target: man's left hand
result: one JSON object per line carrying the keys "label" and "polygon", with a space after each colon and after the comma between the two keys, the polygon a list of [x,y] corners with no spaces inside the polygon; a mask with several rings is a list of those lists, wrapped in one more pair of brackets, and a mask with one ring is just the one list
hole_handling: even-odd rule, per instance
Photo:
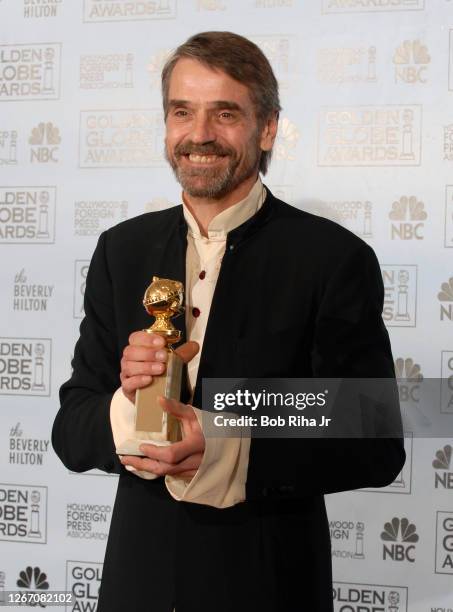
{"label": "man's left hand", "polygon": [[205,439],[192,406],[173,400],[160,397],[158,402],[166,412],[173,415],[180,420],[184,435],[183,439],[168,446],[159,446],[149,443],[142,444],[140,449],[146,457],[124,456],[120,458],[122,465],[130,465],[139,470],[149,471],[159,476],[171,475],[186,479],[191,479],[197,471],[201,463],[205,447]]}

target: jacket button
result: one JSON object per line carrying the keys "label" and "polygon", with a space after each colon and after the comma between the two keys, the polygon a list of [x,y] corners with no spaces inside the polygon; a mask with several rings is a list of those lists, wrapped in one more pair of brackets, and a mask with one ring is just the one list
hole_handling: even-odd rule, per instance
{"label": "jacket button", "polygon": [[200,316],[201,312],[199,308],[195,307],[193,307],[192,310],[192,315],[197,318],[198,317]]}

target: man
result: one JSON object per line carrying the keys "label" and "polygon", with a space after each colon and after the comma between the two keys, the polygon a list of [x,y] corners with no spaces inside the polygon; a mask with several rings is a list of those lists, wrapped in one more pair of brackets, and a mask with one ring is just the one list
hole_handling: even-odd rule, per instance
{"label": "man", "polygon": [[[391,483],[403,466],[404,452],[400,439],[342,440],[254,439],[211,439],[203,435],[201,420],[201,380],[207,377],[394,377],[393,362],[387,333],[381,319],[383,287],[375,254],[363,241],[331,222],[296,209],[274,198],[261,183],[258,172],[265,174],[276,135],[280,107],[276,80],[263,53],[249,40],[228,32],[209,32],[193,36],[176,50],[163,69],[163,97],[166,125],[166,156],[183,188],[183,205],[129,220],[102,234],[92,260],[85,292],[85,316],[73,359],[74,373],[61,390],[61,407],[53,427],[53,445],[66,467],[78,471],[96,468],[120,474],[105,561],[98,608],[99,612],[135,611],[172,612],[275,612],[283,610],[315,612],[333,611],[329,531],[323,497],[325,493]],[[132,426],[134,393],[166,369],[162,338],[139,331],[150,324],[140,300],[153,275],[182,281],[186,289],[186,316],[175,320],[189,341],[178,350],[188,365],[190,405],[162,399],[163,408],[179,417],[185,438],[171,447],[142,446],[144,457],[117,457],[115,451]]]}

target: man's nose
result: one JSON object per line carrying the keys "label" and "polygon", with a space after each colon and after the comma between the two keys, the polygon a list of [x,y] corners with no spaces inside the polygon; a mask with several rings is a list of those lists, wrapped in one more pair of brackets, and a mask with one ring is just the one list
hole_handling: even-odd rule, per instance
{"label": "man's nose", "polygon": [[192,126],[193,128],[191,138],[193,142],[200,144],[208,142],[211,142],[215,140],[215,133],[213,124],[209,116],[204,114],[201,114],[196,117],[194,122]]}

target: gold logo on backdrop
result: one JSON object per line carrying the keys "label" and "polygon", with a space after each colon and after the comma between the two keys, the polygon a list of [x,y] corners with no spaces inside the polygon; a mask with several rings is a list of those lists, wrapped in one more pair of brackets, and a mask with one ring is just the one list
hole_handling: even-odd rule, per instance
{"label": "gold logo on backdrop", "polygon": [[414,196],[403,196],[398,200],[393,202],[391,210],[389,214],[389,219],[395,223],[391,223],[391,239],[411,240],[412,239],[422,240],[424,237],[422,233],[424,226],[424,222],[427,218],[427,214],[424,208],[424,203],[420,201]]}
{"label": "gold logo on backdrop", "polygon": [[322,13],[343,13],[366,12],[382,12],[422,10],[425,4],[424,0],[322,0]]}
{"label": "gold logo on backdrop", "polygon": [[417,265],[411,265],[402,266],[398,265],[382,265],[381,267],[384,286],[384,299],[383,318],[387,326],[404,327],[416,327],[416,322],[417,273]]}
{"label": "gold logo on backdrop", "polygon": [[209,11],[221,11],[226,10],[226,6],[222,0],[197,0],[197,10],[200,11],[204,10]]}
{"label": "gold logo on backdrop", "polygon": [[297,126],[286,117],[280,120],[279,127],[275,144],[275,156],[277,160],[284,161],[293,161],[296,159],[295,154],[295,149],[300,138],[300,134]]}
{"label": "gold logo on backdrop", "polygon": [[444,140],[443,144],[444,154],[444,161],[453,161],[453,124],[449,124],[451,125],[444,126]]}
{"label": "gold logo on backdrop", "polygon": [[332,83],[352,83],[357,82],[364,83],[377,81],[376,68],[376,57],[377,51],[375,45],[370,47],[321,49],[318,53],[318,78],[321,82]]}
{"label": "gold logo on backdrop", "polygon": [[341,107],[325,109],[320,112],[318,146],[318,165],[323,166],[390,166],[419,165],[421,158],[421,107],[416,105],[407,106],[401,105],[382,105],[374,106]]}
{"label": "gold logo on backdrop", "polygon": [[57,145],[61,143],[61,138],[59,134],[59,129],[50,122],[45,123],[41,121],[38,126],[32,129],[31,135],[29,138],[29,144],[34,145],[41,145],[46,144],[53,145]]}
{"label": "gold logo on backdrop", "polygon": [[453,185],[446,185],[445,210],[445,239],[444,246],[448,248],[453,248]]}
{"label": "gold logo on backdrop", "polygon": [[0,165],[17,165],[17,146],[18,132],[14,130],[9,131],[0,131]]}
{"label": "gold logo on backdrop", "polygon": [[395,82],[401,81],[412,84],[419,83],[426,83],[427,79],[426,75],[427,67],[431,60],[427,47],[418,40],[410,41],[406,39],[396,50],[393,57],[393,62],[395,65]]}
{"label": "gold logo on backdrop", "polygon": [[86,55],[82,55],[80,59],[80,89],[86,89],[133,88],[133,73],[134,55],[130,53],[127,54]]}
{"label": "gold logo on backdrop", "polygon": [[146,68],[150,78],[150,88],[160,87],[161,77],[161,73],[164,65],[171,53],[171,49],[162,49],[151,57],[148,64]]}
{"label": "gold logo on backdrop", "polygon": [[84,22],[91,22],[122,21],[131,21],[155,19],[168,19],[176,17],[176,0],[84,0]]}
{"label": "gold logo on backdrop", "polygon": [[32,129],[29,139],[29,143],[31,146],[30,160],[32,163],[36,162],[41,163],[58,162],[58,146],[61,142],[59,130],[52,122],[40,122],[36,127]]}
{"label": "gold logo on backdrop", "polygon": [[[450,277],[447,282],[443,282],[441,286],[441,290],[437,296],[439,301],[441,302],[440,307],[440,321],[447,320],[453,321],[453,277]],[[447,302],[447,304],[443,303]]]}

